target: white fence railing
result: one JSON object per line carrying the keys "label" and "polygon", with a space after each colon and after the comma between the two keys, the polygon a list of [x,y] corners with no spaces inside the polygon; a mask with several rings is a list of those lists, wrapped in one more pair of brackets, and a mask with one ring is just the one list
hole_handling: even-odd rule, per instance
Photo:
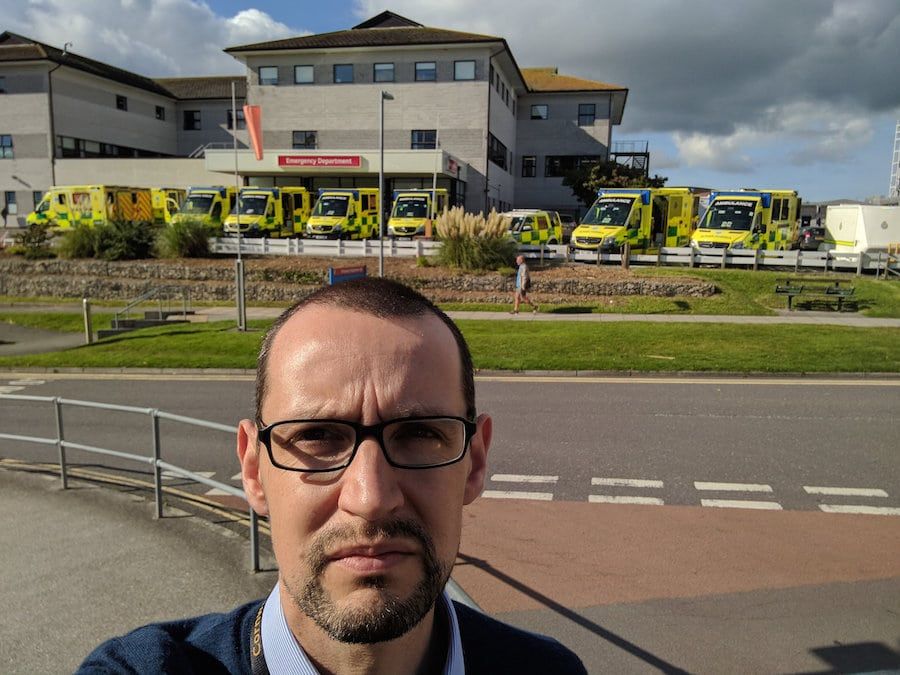
{"label": "white fence railing", "polygon": [[[891,270],[900,271],[896,256],[890,258],[886,252],[858,253],[840,253],[832,251],[774,251],[739,249],[697,249],[691,247],[661,248],[654,254],[628,254],[628,264],[688,266],[717,266],[723,268],[764,269],[769,268],[823,271],[875,272],[877,276]],[[396,239],[384,240],[382,249],[380,240],[322,240],[290,238],[279,239],[261,238],[240,238],[240,252],[247,255],[302,255],[324,257],[377,257],[382,254],[386,257],[417,257],[434,255],[440,246],[438,241]],[[566,245],[539,246],[519,246],[519,251],[528,258],[537,260],[574,261],[601,264],[622,264],[623,254],[587,251],[571,252]],[[211,251],[215,253],[237,255],[239,242],[237,238],[226,237],[210,239]]]}

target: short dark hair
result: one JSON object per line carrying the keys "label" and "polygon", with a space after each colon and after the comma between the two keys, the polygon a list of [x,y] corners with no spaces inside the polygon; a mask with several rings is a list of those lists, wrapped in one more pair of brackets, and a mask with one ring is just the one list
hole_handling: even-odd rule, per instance
{"label": "short dark hair", "polygon": [[275,338],[280,330],[293,316],[306,307],[317,305],[339,307],[385,319],[405,317],[421,317],[430,313],[438,318],[448,327],[457,345],[461,364],[461,378],[467,418],[474,420],[476,416],[474,370],[471,354],[465,339],[456,325],[448,316],[428,299],[416,291],[398,282],[378,277],[368,277],[323,287],[297,302],[281,314],[269,329],[262,342],[257,362],[255,398],[256,422],[262,425],[261,412],[263,400],[267,392],[267,369],[270,352]]}

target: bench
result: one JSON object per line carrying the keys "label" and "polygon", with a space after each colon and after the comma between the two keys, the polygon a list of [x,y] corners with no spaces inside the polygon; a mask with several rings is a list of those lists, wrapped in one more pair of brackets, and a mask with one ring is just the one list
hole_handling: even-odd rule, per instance
{"label": "bench", "polygon": [[775,289],[776,295],[783,295],[787,297],[787,310],[793,310],[793,298],[800,297],[826,302],[836,301],[837,311],[842,311],[844,302],[854,296],[855,288],[844,279],[822,278],[822,279],[799,277],[779,279]]}

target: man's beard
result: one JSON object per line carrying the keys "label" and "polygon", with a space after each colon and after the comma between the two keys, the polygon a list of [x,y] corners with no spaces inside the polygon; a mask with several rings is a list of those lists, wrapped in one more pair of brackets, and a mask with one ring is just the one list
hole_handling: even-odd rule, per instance
{"label": "man's beard", "polygon": [[[428,533],[417,522],[405,520],[394,520],[384,523],[371,523],[358,532],[348,526],[341,526],[327,531],[316,538],[309,551],[305,563],[308,573],[308,581],[300,588],[286,586],[295,604],[333,639],[347,643],[368,644],[392,640],[405,634],[422,620],[434,605],[450,575],[450,566],[438,560],[433,541]],[[404,537],[417,540],[422,548],[423,578],[405,599],[386,589],[386,578],[382,575],[366,576],[361,582],[378,593],[378,598],[367,607],[339,608],[322,584],[323,573],[330,561],[325,552],[337,542]]]}

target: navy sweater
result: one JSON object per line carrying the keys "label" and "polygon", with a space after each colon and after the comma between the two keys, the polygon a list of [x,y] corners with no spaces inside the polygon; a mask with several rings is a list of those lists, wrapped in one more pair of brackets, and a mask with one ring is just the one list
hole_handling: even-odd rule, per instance
{"label": "navy sweater", "polygon": [[[250,674],[250,639],[253,623],[262,600],[241,606],[227,614],[211,614],[183,620],[149,625],[103,643],[93,651],[79,668],[78,673],[147,673],[188,674]],[[553,639],[524,631],[502,623],[458,603],[454,603],[459,623],[465,666],[467,675],[532,674],[587,675],[584,666],[575,654]]]}

